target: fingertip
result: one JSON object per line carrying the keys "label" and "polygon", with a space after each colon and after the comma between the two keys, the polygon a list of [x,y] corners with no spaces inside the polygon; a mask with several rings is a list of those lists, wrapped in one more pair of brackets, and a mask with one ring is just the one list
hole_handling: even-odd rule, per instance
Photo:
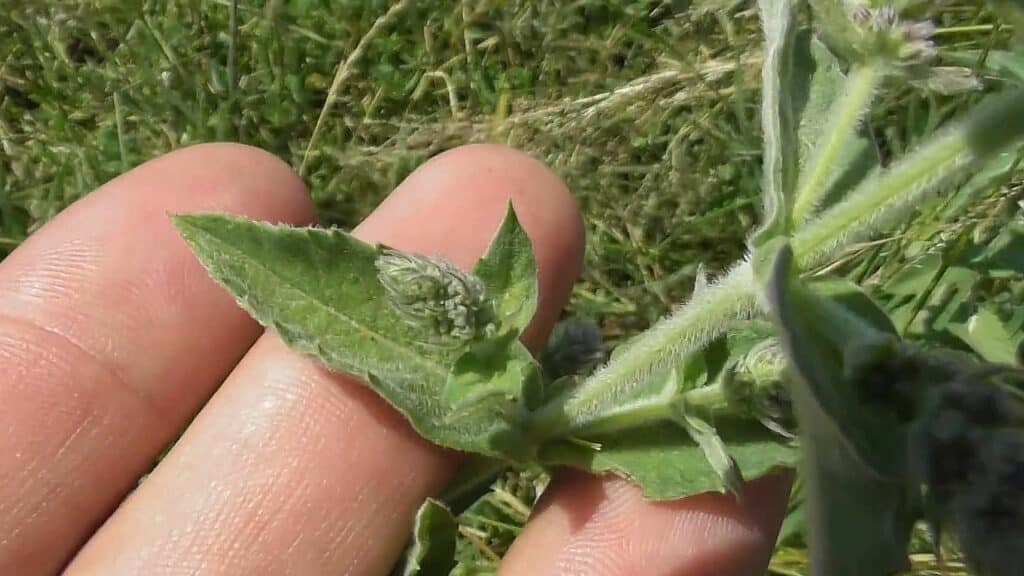
{"label": "fingertip", "polygon": [[746,483],[744,502],[739,503],[730,494],[704,493],[676,501],[656,502],[643,499],[638,487],[622,479],[611,477],[598,478],[572,471],[558,480],[545,496],[523,534],[514,544],[502,566],[501,575],[585,573],[595,576],[627,576],[638,571],[645,574],[684,574],[725,576],[763,573],[768,563],[787,504],[791,475],[785,472],[771,474]]}

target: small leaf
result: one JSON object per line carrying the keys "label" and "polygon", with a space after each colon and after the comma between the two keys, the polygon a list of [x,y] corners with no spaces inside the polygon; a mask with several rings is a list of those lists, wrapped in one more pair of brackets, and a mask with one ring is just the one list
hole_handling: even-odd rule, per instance
{"label": "small leaf", "polygon": [[933,278],[943,264],[941,254],[928,254],[920,258],[914,260],[902,267],[891,276],[882,287],[882,290],[890,294],[902,296],[915,296],[926,290],[931,283]]}
{"label": "small leaf", "polygon": [[487,293],[495,302],[495,310],[502,328],[515,331],[516,336],[520,335],[532,319],[537,307],[538,295],[536,264],[531,241],[522,227],[510,202],[505,216],[486,254],[478,262],[473,270],[474,275],[483,281]]}
{"label": "small leaf", "polygon": [[447,576],[455,563],[455,552],[458,527],[456,520],[445,505],[436,500],[428,498],[417,512],[415,519],[413,542],[408,554],[402,576]]}
{"label": "small leaf", "polygon": [[863,290],[853,282],[843,279],[831,279],[810,283],[809,288],[817,295],[827,299],[842,307],[862,320],[880,332],[896,335],[897,331],[893,322],[883,309]]}
{"label": "small leaf", "polygon": [[751,238],[750,245],[755,247],[772,238],[789,233],[791,222],[791,203],[797,177],[798,149],[793,99],[790,93],[793,83],[793,54],[795,30],[794,0],[758,0],[765,40],[762,74],[762,126],[764,141],[763,223]]}
{"label": "small leaf", "polygon": [[1022,159],[1024,159],[1024,149],[1011,149],[993,157],[982,164],[974,174],[964,182],[948,200],[942,210],[942,218],[946,221],[951,221],[963,214],[995,189],[1007,184],[1020,172]]}
{"label": "small leaf", "polygon": [[[586,438],[600,445],[600,450],[595,450],[567,441],[558,441],[541,448],[540,461],[550,465],[565,465],[596,473],[612,473],[634,481],[641,486],[645,498],[653,500],[671,500],[705,492],[723,492],[721,476],[710,465],[703,450],[694,443],[687,432],[674,423],[667,422],[618,432],[611,435]],[[728,453],[735,461],[743,478],[755,479],[777,469],[794,465],[799,453],[793,445],[775,440],[765,429],[754,423],[743,423],[722,432],[723,439],[728,447]]]}
{"label": "small leaf", "polygon": [[972,261],[973,267],[980,268],[994,276],[1010,278],[1020,278],[1024,273],[1024,224],[1018,223],[1010,223],[987,245],[981,255]]}
{"label": "small leaf", "polygon": [[980,90],[984,87],[972,68],[947,66],[936,66],[924,69],[919,77],[913,77],[909,79],[911,84],[920,89],[943,95],[956,95]]}
{"label": "small leaf", "polygon": [[853,22],[846,8],[847,4],[841,0],[810,0],[809,4],[813,8],[815,29],[819,30],[830,49],[849,61],[856,61],[860,58],[858,47],[862,35]]}
{"label": "small leaf", "polygon": [[722,486],[729,492],[735,495],[738,500],[742,500],[743,476],[738,464],[729,453],[725,444],[714,428],[706,422],[694,416],[686,414],[685,409],[680,418],[680,422],[691,438],[700,448],[706,460],[720,480]]}
{"label": "small leaf", "polygon": [[811,79],[810,96],[800,116],[801,165],[800,177],[793,203],[793,217],[796,224],[806,220],[823,207],[840,198],[878,165],[878,155],[875,146],[858,131],[883,78],[883,69],[881,63],[871,62],[857,65],[844,77],[835,58],[823,45],[812,39],[808,50],[814,62],[814,73]]}

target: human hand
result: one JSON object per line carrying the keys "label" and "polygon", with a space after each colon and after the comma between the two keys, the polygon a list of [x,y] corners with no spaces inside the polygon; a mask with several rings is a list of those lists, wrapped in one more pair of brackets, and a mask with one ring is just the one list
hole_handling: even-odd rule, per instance
{"label": "human hand", "polygon": [[[119,575],[246,574],[387,574],[407,541],[414,512],[425,497],[440,492],[459,458],[420,439],[390,407],[354,379],[330,373],[261,330],[204,272],[173,228],[167,213],[225,212],[299,225],[313,223],[313,209],[302,184],[286,165],[261,151],[236,145],[204,145],[169,154],[120,177],[67,209],[0,264],[0,575],[90,574]],[[786,505],[788,481],[769,476],[747,485],[742,506],[726,495],[706,494],[670,503],[647,503],[629,483],[572,473],[557,478],[502,566],[501,575],[579,574],[601,576],[688,574],[742,575],[763,573]],[[511,198],[534,246],[539,266],[540,308],[523,340],[536,351],[565,303],[582,263],[583,229],[577,209],[564,185],[541,164],[517,152],[494,146],[471,146],[439,155],[410,176],[354,233],[363,240],[385,242],[399,249],[443,255],[467,269],[482,254]],[[162,449],[188,424],[188,429],[151,475],[132,492]]]}

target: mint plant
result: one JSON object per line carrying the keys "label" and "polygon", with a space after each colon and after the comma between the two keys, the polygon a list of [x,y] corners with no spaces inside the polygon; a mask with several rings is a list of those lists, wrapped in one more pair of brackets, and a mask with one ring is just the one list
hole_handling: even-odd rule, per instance
{"label": "mint plant", "polygon": [[[924,517],[937,535],[947,525],[958,535],[972,564],[984,574],[1012,574],[1003,554],[1024,535],[1019,476],[1024,469],[1020,375],[1013,369],[982,362],[1011,360],[1005,346],[979,336],[976,327],[949,329],[980,354],[975,356],[907,339],[931,293],[904,312],[884,308],[850,278],[824,278],[820,271],[836,267],[850,249],[901,226],[912,226],[920,204],[952,189],[973,172],[983,174],[1024,142],[1024,88],[1002,89],[901,158],[883,160],[864,124],[875,99],[891,85],[902,83],[952,89],[974,85],[971,74],[935,66],[930,23],[902,17],[921,3],[810,0],[810,26],[805,25],[803,1],[759,0],[765,39],[762,76],[763,222],[749,237],[749,256],[710,282],[700,276],[689,303],[615,350],[607,363],[585,378],[545,369],[518,340],[537,306],[536,266],[530,243],[511,206],[485,255],[468,274],[442,259],[366,244],[339,230],[273,226],[220,215],[177,215],[175,223],[204,266],[257,320],[278,332],[286,343],[331,368],[358,376],[407,418],[417,432],[438,445],[481,455],[458,480],[460,496],[505,467],[571,467],[633,479],[651,499],[672,499],[707,491],[725,491],[743,499],[743,481],[799,464],[814,574],[888,574],[906,567],[911,528]],[[452,563],[451,510],[431,499],[420,512],[405,573],[445,573]],[[1011,527],[1003,545],[977,541],[974,527],[990,514]],[[972,474],[949,477],[950,460],[958,454],[979,463]],[[997,313],[983,308],[972,320],[1001,328]],[[934,272],[940,279],[955,258]]]}

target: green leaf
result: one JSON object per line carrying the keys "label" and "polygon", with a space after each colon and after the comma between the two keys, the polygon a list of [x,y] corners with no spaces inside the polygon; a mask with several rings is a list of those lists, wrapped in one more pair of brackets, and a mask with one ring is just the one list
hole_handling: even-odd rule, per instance
{"label": "green leaf", "polygon": [[737,499],[742,499],[742,492],[743,476],[738,464],[730,454],[725,444],[713,426],[697,417],[687,414],[684,408],[679,421],[692,439],[700,448],[707,462],[718,477],[722,487],[737,497]]}
{"label": "green leaf", "polygon": [[882,287],[882,291],[899,296],[915,296],[926,290],[943,264],[942,254],[930,253],[914,260],[902,267],[891,276]]}
{"label": "green leaf", "polygon": [[794,0],[758,0],[765,40],[762,74],[762,126],[764,141],[763,224],[751,238],[751,245],[755,247],[772,238],[789,232],[791,224],[791,203],[797,177],[798,151],[796,123],[791,90],[794,85],[793,57],[795,28]]}
{"label": "green leaf", "polygon": [[798,224],[806,220],[822,207],[835,201],[867,175],[878,163],[878,154],[872,142],[858,132],[883,77],[883,66],[876,61],[857,65],[844,78],[838,60],[820,42],[811,39],[809,43],[809,51],[814,63],[809,98],[800,118],[801,170],[793,205],[793,220]]}
{"label": "green leaf", "polygon": [[537,307],[538,295],[536,264],[531,241],[521,226],[510,202],[505,216],[485,255],[477,263],[472,273],[483,281],[487,292],[494,300],[497,316],[502,329],[513,330],[518,337],[532,319]]}
{"label": "green leaf", "polygon": [[966,343],[980,356],[986,361],[1004,364],[1017,364],[1017,352],[1024,340],[1024,334],[1009,330],[996,312],[987,306],[981,306],[965,323],[948,325],[947,329]]}
{"label": "green leaf", "polygon": [[417,512],[415,519],[413,542],[408,554],[402,576],[447,576],[455,563],[456,540],[458,525],[452,514],[445,505],[433,499],[427,499]]}
{"label": "green leaf", "polygon": [[802,475],[805,481],[812,576],[859,576],[865,574],[889,574],[908,567],[907,550],[911,529],[916,518],[915,501],[904,475],[892,474],[905,466],[905,462],[893,462],[893,455],[885,454],[884,442],[889,442],[889,450],[905,460],[906,448],[905,432],[897,433],[881,418],[872,418],[864,406],[838,386],[843,380],[842,350],[836,345],[851,336],[841,316],[800,287],[792,270],[792,252],[784,245],[774,255],[768,295],[771,311],[779,329],[782,343],[792,366],[791,392],[801,429],[801,444],[804,456]]}
{"label": "green leaf", "polygon": [[859,45],[861,41],[862,34],[853,23],[847,11],[845,2],[841,0],[808,0],[813,10],[815,27],[819,32],[831,50],[842,56],[846,61],[856,62],[859,58]]}
{"label": "green leaf", "polygon": [[973,266],[981,268],[990,275],[1009,278],[1020,278],[1024,273],[1024,226],[1020,222],[1007,224],[1000,233],[987,245],[979,256],[972,261]]}
{"label": "green leaf", "polygon": [[983,164],[974,175],[964,182],[946,203],[942,211],[942,217],[948,221],[960,216],[980,201],[985,195],[990,194],[993,190],[1010,182],[1021,170],[1021,161],[1024,157],[1024,149],[1009,151],[996,155]]}
{"label": "green leaf", "polygon": [[525,446],[499,407],[476,418],[450,419],[452,408],[442,397],[451,369],[465,348],[464,341],[438,342],[435,335],[412,322],[389,302],[389,297],[379,279],[376,262],[382,251],[339,230],[275,226],[222,215],[177,216],[174,223],[213,278],[229,290],[246,310],[263,325],[273,328],[291,348],[316,356],[331,369],[359,377],[402,413],[422,436],[444,447],[506,457],[508,448]]}
{"label": "green leaf", "polygon": [[[633,480],[641,486],[645,498],[655,500],[671,500],[705,492],[722,492],[723,485],[720,475],[709,463],[704,451],[692,440],[687,432],[674,423],[666,422],[643,427],[620,431],[610,435],[589,437],[586,444],[563,440],[554,442],[541,449],[540,458],[545,464],[570,466],[594,473],[612,473]],[[750,480],[764,475],[776,469],[794,465],[798,455],[797,449],[790,444],[777,441],[765,429],[754,423],[738,423],[718,430],[727,447],[728,454],[736,463],[743,478]],[[599,449],[588,447],[595,442]]]}
{"label": "green leaf", "polygon": [[[449,421],[459,421],[468,413],[479,411],[480,407],[502,409],[506,408],[514,413],[519,408],[518,401],[538,403],[542,397],[540,366],[527,349],[518,340],[514,332],[475,343],[456,360],[443,391],[444,402],[454,410],[448,417]],[[520,408],[528,409],[535,406],[524,405]]]}
{"label": "green leaf", "polygon": [[896,335],[897,333],[895,325],[883,309],[858,285],[848,280],[842,279],[829,279],[810,283],[808,288],[816,294],[833,302],[842,307],[880,332]]}
{"label": "green leaf", "polygon": [[784,519],[777,538],[776,547],[795,547],[806,548],[806,515],[804,501],[804,481],[798,472],[793,483],[789,498],[786,515]]}

